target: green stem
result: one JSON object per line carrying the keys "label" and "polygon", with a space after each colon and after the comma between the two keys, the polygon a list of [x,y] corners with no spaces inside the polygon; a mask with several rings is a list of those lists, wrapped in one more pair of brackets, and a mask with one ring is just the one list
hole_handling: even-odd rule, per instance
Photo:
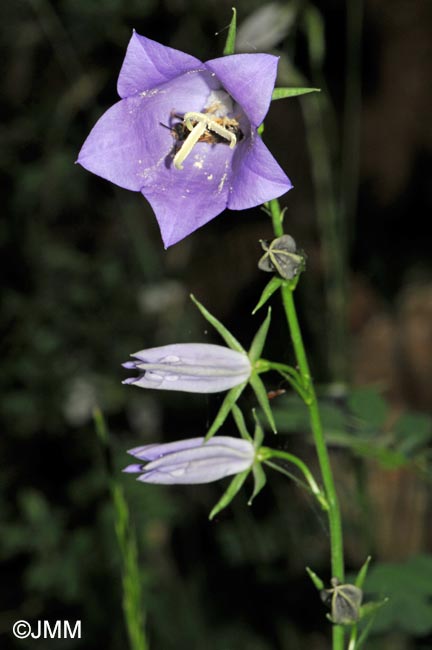
{"label": "green stem", "polygon": [[[282,298],[293,345],[299,370],[309,397],[307,404],[309,411],[312,432],[320,467],[328,508],[328,515],[330,534],[331,556],[331,566],[332,576],[343,582],[344,576],[343,542],[340,510],[327,448],[325,440],[315,391],[304,346],[295,306],[292,288],[288,282],[282,285]],[[333,650],[342,650],[344,641],[344,632],[342,626],[333,626]]]}

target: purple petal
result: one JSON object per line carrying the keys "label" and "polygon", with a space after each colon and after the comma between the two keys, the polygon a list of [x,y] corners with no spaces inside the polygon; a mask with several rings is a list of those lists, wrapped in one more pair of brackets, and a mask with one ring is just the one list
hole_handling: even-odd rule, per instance
{"label": "purple petal", "polygon": [[243,472],[250,467],[250,464],[240,460],[226,462],[222,465],[221,461],[215,462],[212,458],[199,461],[195,461],[192,468],[190,464],[180,465],[167,469],[163,468],[150,470],[137,478],[140,482],[169,485],[176,484],[203,484],[219,480],[225,477]]}
{"label": "purple petal", "polygon": [[[203,446],[204,441],[204,437],[197,437],[168,443],[156,444],[152,444],[141,446],[128,450],[128,453],[142,460],[154,460],[165,455]],[[249,441],[237,438],[226,436],[215,436],[206,442],[205,446],[223,445],[227,448],[241,451],[247,449],[245,442],[250,445]]]}
{"label": "purple petal", "polygon": [[228,203],[229,208],[235,210],[241,210],[253,207],[280,196],[294,187],[291,182],[274,158],[259,136],[255,134],[253,138],[245,142],[240,142],[233,158],[233,166],[232,187]]}
{"label": "purple petal", "polygon": [[279,58],[268,54],[236,54],[215,59],[205,62],[206,67],[216,74],[224,87],[243,109],[251,122],[256,127],[260,125],[268,111],[275,83],[278,63]]}
{"label": "purple petal", "polygon": [[141,464],[132,464],[121,470],[125,473],[141,473],[143,470],[143,465]]}
{"label": "purple petal", "polygon": [[134,31],[129,43],[118,81],[117,88],[120,97],[125,98],[159,85],[193,69],[204,67],[201,61],[192,56],[172,48],[165,46],[138,34]]}
{"label": "purple petal", "polygon": [[207,344],[191,344],[176,344],[143,350],[132,355],[139,360],[135,364],[136,369],[145,373],[135,378],[130,378],[122,382],[145,388],[203,393],[221,392],[245,382],[249,379],[252,370],[247,354],[222,346]]}
{"label": "purple petal", "polygon": [[[137,479],[144,482],[167,484],[185,484],[206,483],[250,469],[254,461],[255,451],[252,443],[247,440],[218,436],[205,443],[200,439],[193,439],[195,443],[200,440],[198,445],[184,447],[178,451],[167,453],[151,462],[144,468],[144,473]],[[191,440],[183,441],[191,444]]]}
{"label": "purple petal", "polygon": [[186,159],[183,170],[163,170],[153,184],[149,184],[141,191],[154,210],[159,226],[165,249],[178,242],[220,214],[227,206],[230,184],[230,170],[233,151],[227,145],[219,144],[213,147],[206,143],[198,143],[190,156]]}
{"label": "purple petal", "polygon": [[[98,121],[83,145],[77,162],[90,171],[126,189],[143,192],[153,206],[164,231],[169,230],[168,239],[174,238],[170,230],[176,227],[176,216],[179,221],[178,226],[189,232],[210,219],[226,207],[228,192],[227,173],[234,152],[226,145],[212,146],[206,143],[199,143],[185,163],[183,170],[176,170],[172,165],[175,148],[175,140],[167,127],[172,119],[173,111],[181,115],[188,111],[201,112],[212,91],[219,88],[219,82],[208,72],[195,71],[181,76],[154,90],[122,100],[110,108]],[[212,215],[203,215],[203,210]]]}

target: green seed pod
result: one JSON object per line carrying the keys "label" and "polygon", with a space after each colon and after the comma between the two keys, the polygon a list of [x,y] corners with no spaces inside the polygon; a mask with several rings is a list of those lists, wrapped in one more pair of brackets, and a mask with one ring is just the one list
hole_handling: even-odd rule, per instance
{"label": "green seed pod", "polygon": [[351,584],[340,584],[336,577],[331,580],[332,588],[321,591],[321,598],[331,609],[331,613],[329,617],[332,622],[336,624],[349,625],[355,624],[359,620],[360,614],[360,607],[362,600],[363,594],[361,589]]}
{"label": "green seed pod", "polygon": [[289,235],[284,235],[269,242],[264,240],[260,240],[261,245],[265,253],[258,262],[258,269],[268,272],[277,272],[282,279],[291,280],[303,270],[305,265],[304,256],[297,251],[297,246],[295,240]]}

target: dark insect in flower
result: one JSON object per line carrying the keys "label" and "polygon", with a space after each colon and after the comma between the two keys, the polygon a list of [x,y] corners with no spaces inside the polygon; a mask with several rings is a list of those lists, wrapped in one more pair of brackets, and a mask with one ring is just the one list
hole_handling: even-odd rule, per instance
{"label": "dark insect in flower", "polygon": [[356,623],[360,617],[360,608],[363,596],[362,590],[354,585],[350,584],[341,584],[337,578],[332,578],[331,582],[332,588],[321,591],[321,598],[325,604],[331,608],[331,614],[328,616],[333,623],[348,625]]}
{"label": "dark insect in flower", "polygon": [[305,255],[298,251],[295,240],[289,235],[284,235],[269,242],[264,240],[260,240],[261,245],[265,253],[258,262],[258,269],[268,272],[276,272],[284,279],[290,280],[304,270],[305,264]]}

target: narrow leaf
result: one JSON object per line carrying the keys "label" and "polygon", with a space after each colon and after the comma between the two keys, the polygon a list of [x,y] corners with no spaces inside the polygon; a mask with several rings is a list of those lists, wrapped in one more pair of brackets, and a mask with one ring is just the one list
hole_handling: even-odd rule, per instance
{"label": "narrow leaf", "polygon": [[253,308],[252,315],[253,315],[268,301],[275,291],[279,289],[283,282],[282,278],[275,276],[273,276],[264,289],[258,302],[254,309]]}
{"label": "narrow leaf", "polygon": [[190,298],[198,308],[205,319],[213,326],[223,339],[228,346],[229,347],[234,350],[245,353],[244,349],[234,336],[224,327],[222,323],[213,316],[191,293]]}
{"label": "narrow leaf", "polygon": [[232,388],[227,394],[218,412],[214,421],[206,435],[205,438],[206,441],[210,439],[219,429],[222,425],[247,384],[247,382],[239,385]]}
{"label": "narrow leaf", "polygon": [[266,416],[269,424],[273,432],[277,434],[277,430],[273,415],[265,387],[263,383],[256,373],[252,373],[249,381],[254,391],[258,401]]}
{"label": "narrow leaf", "polygon": [[228,505],[239,491],[246,479],[251,469],[248,469],[243,472],[235,476],[230,483],[227,489],[220,499],[213,508],[209,516],[210,521],[223,509]]}
{"label": "narrow leaf", "polygon": [[232,9],[233,14],[231,21],[229,26],[227,38],[225,46],[223,51],[223,55],[229,55],[234,54],[235,50],[236,30],[237,32],[236,23],[236,10],[233,6]]}
{"label": "narrow leaf", "polygon": [[248,356],[250,361],[252,365],[260,358],[265,342],[270,324],[271,320],[271,308],[269,308],[267,315],[261,326],[257,332],[253,340],[250,348],[248,352]]}
{"label": "narrow leaf", "polygon": [[278,88],[275,88],[272,94],[272,101],[287,98],[298,96],[315,92],[321,92],[321,88],[296,87],[282,87]]}

